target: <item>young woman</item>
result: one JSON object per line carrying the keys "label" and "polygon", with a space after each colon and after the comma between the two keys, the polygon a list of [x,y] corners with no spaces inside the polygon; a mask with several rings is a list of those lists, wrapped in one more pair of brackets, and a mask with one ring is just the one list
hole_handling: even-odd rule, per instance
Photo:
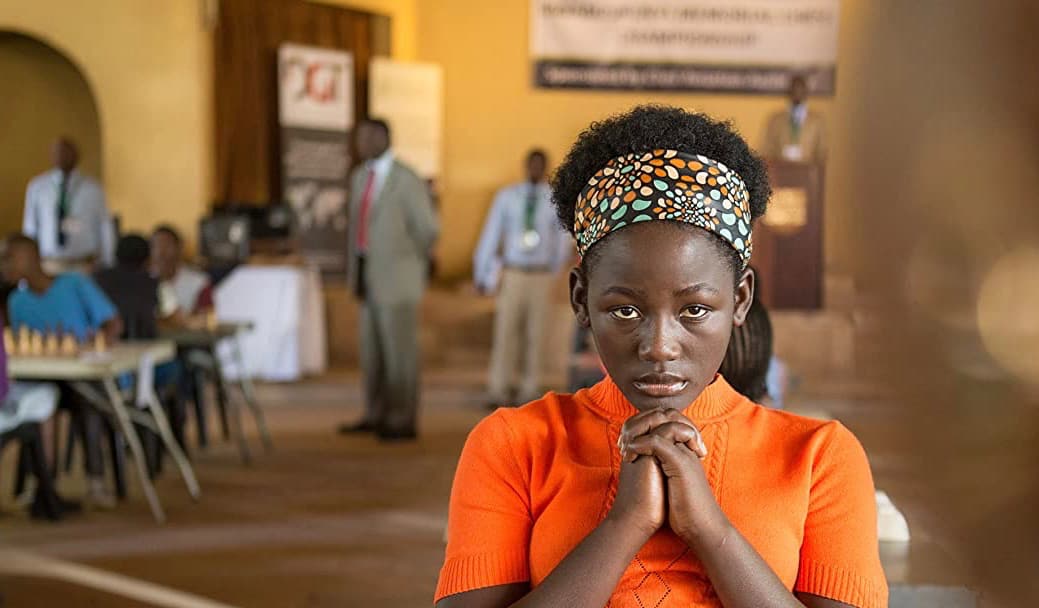
{"label": "young woman", "polygon": [[878,555],[873,483],[865,454],[853,435],[837,422],[822,422],[764,408],[744,398],[717,374],[733,328],[743,323],[754,293],[754,275],[747,267],[751,251],[751,222],[765,211],[770,192],[764,165],[729,125],[675,108],[644,107],[595,124],[582,133],[554,178],[554,202],[561,220],[575,236],[582,261],[570,276],[571,303],[579,323],[590,329],[609,376],[600,384],[572,395],[550,394],[517,410],[500,410],[482,421],[471,433],[460,459],[451,498],[448,547],[436,594],[438,608],[496,608],[508,606],[596,607],[879,608],[887,605],[887,590]]}

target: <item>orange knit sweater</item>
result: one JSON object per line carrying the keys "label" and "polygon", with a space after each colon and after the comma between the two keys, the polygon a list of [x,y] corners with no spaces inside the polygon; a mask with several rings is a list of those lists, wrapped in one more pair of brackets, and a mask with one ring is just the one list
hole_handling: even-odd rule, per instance
{"label": "orange knit sweater", "polygon": [[[521,408],[500,410],[480,422],[470,433],[459,462],[451,497],[446,555],[435,598],[495,585],[528,581],[536,587],[605,517],[616,495],[620,458],[616,443],[623,422],[637,412],[609,378],[590,389],[572,395],[550,394]],[[879,559],[873,484],[865,453],[853,435],[838,422],[824,422],[765,408],[746,400],[719,376],[684,412],[700,428],[710,453],[703,465],[722,510],[789,588],[865,608],[881,608],[887,606],[887,588]],[[650,539],[624,573],[607,605],[612,608],[721,607],[700,562],[681,540],[665,527]]]}

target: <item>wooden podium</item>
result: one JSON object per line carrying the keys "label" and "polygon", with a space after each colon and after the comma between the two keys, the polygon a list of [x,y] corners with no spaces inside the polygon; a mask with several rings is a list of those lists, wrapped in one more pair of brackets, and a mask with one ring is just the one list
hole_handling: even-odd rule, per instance
{"label": "wooden podium", "polygon": [[823,167],[819,164],[770,159],[768,164],[773,192],[773,197],[766,215],[754,223],[752,264],[759,278],[758,288],[765,306],[774,310],[817,310],[823,307],[823,250],[822,233],[823,211]]}

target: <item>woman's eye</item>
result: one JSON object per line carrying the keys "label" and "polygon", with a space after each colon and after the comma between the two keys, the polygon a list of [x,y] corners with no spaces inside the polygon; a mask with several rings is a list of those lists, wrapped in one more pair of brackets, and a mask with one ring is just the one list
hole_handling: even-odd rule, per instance
{"label": "woman's eye", "polygon": [[629,306],[622,306],[611,311],[611,314],[616,318],[622,320],[632,320],[638,318],[639,314],[639,311],[633,307]]}
{"label": "woman's eye", "polygon": [[697,320],[704,318],[709,311],[705,308],[700,306],[692,306],[682,310],[680,314],[681,318]]}

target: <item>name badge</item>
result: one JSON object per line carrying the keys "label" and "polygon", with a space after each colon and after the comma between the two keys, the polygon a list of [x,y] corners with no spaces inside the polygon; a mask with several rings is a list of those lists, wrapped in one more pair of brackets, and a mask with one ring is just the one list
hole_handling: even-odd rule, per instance
{"label": "name badge", "polygon": [[70,217],[66,217],[62,222],[61,229],[66,235],[75,234],[79,234],[83,229],[83,222],[78,219]]}
{"label": "name badge", "polygon": [[799,162],[803,160],[803,152],[801,144],[788,144],[783,147],[782,154],[783,159],[794,162]]}
{"label": "name badge", "polygon": [[525,249],[534,249],[540,244],[541,238],[538,232],[533,230],[524,231],[521,241],[522,244]]}

